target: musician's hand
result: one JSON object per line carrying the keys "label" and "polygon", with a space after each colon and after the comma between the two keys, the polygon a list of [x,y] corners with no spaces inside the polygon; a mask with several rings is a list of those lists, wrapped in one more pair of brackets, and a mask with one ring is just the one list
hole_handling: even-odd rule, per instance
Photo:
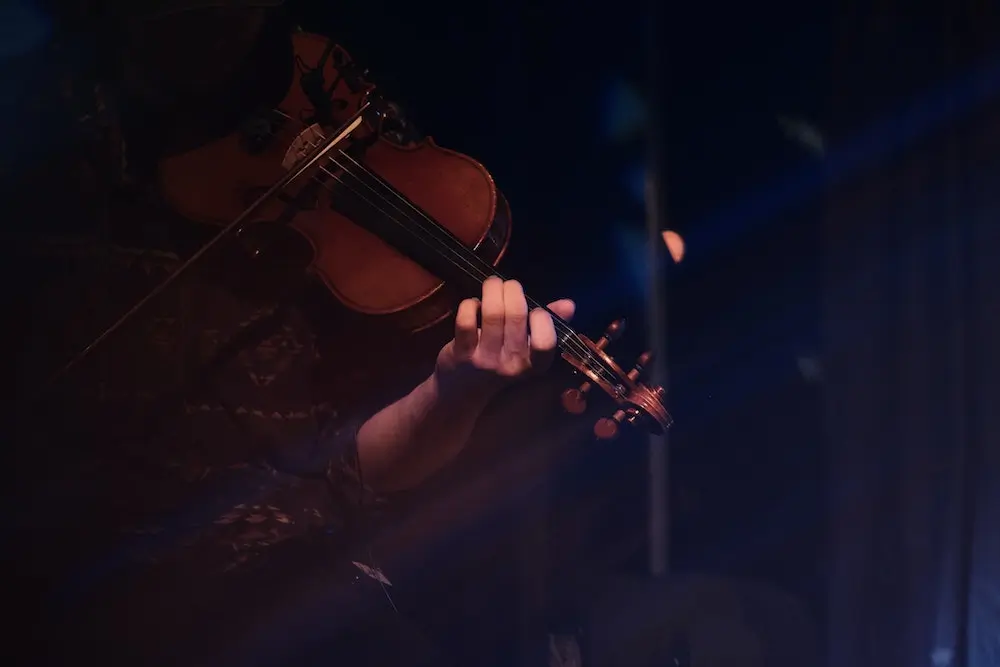
{"label": "musician's hand", "polygon": [[[446,386],[472,390],[496,390],[508,383],[548,367],[555,355],[557,336],[552,317],[541,307],[530,311],[521,285],[516,281],[504,281],[492,276],[482,284],[482,299],[467,299],[460,304],[455,319],[455,338],[444,347],[438,355],[436,372],[439,381]],[[564,320],[572,319],[576,305],[571,300],[559,300],[547,305],[550,310]]]}

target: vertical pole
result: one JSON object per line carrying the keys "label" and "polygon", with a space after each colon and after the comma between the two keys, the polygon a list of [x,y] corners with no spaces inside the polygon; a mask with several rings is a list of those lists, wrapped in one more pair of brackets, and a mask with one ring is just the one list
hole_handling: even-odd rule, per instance
{"label": "vertical pole", "polygon": [[[645,0],[645,49],[646,53],[648,110],[646,121],[647,143],[647,162],[645,191],[646,209],[648,280],[647,325],[648,346],[657,353],[648,374],[650,380],[667,388],[667,344],[666,293],[662,268],[665,199],[662,179],[663,163],[662,151],[664,138],[662,133],[663,113],[661,101],[663,81],[660,63],[661,55],[659,43],[662,38],[660,14],[663,3],[657,0]],[[666,574],[669,564],[669,493],[667,436],[650,436],[648,442],[648,568],[652,577]]]}

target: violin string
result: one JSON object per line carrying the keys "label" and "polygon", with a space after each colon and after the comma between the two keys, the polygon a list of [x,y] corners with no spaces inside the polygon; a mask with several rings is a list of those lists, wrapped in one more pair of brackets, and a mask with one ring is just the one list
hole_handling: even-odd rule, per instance
{"label": "violin string", "polygon": [[[466,264],[478,270],[479,274],[465,271],[466,275],[483,280],[492,274],[504,279],[495,268],[467,249],[462,242],[397,190],[346,152],[340,149],[341,155],[362,170],[380,186],[388,191],[398,204],[402,204],[424,219],[428,225],[423,225],[426,231],[437,237],[442,246],[447,247],[449,243],[454,247],[450,253],[464,260]],[[384,195],[378,192],[350,170],[330,156],[327,160],[343,172],[350,174],[356,181],[406,217],[406,213]],[[557,316],[552,316],[557,329],[563,329],[560,333],[567,337],[576,337],[578,343],[582,344],[578,334]],[[317,145],[301,134],[307,147],[314,148]],[[344,187],[357,196],[362,195],[342,181]],[[542,307],[532,299],[528,298],[529,307]],[[278,109],[275,111],[291,121],[292,117]],[[327,175],[336,178],[329,170],[322,169]],[[403,224],[393,218],[393,222],[399,225]],[[386,216],[385,211],[378,211]],[[417,222],[410,218],[410,223]]]}
{"label": "violin string", "polygon": [[[339,175],[321,166],[322,171],[336,180],[347,190],[363,200],[384,217],[431,247],[431,241],[435,241],[448,253],[456,257],[459,261],[450,260],[453,265],[471,278],[481,282],[494,273],[491,266],[488,272],[477,266],[445,243],[440,238],[430,239],[414,232],[414,227],[420,228],[424,226],[409,218],[409,225],[399,220],[396,216],[382,208],[344,181]],[[584,343],[579,339],[579,335],[570,329],[570,335],[563,339],[563,343],[567,350],[576,355],[579,361],[584,362],[590,370],[599,375],[601,379],[613,385],[619,384],[616,374],[608,370],[602,359],[596,357]],[[357,175],[342,165],[334,158],[329,158],[332,163],[387,204],[392,205],[390,200],[360,179]],[[444,230],[433,223],[432,229]],[[553,322],[559,322],[556,317]],[[400,193],[398,198],[403,199]],[[405,214],[397,208],[398,212]]]}
{"label": "violin string", "polygon": [[[468,249],[457,238],[409,199],[397,190],[376,173],[369,169],[344,150],[338,150],[342,156],[353,163],[380,186],[386,189],[398,203],[405,206],[425,220],[432,233],[443,236],[442,240],[453,244],[462,251],[455,250],[455,254],[468,253]],[[566,322],[550,311],[557,329],[563,329],[560,333],[567,337],[575,338],[578,343],[584,345],[579,335]],[[484,272],[486,276],[493,275],[504,278],[492,265],[488,264],[472,252],[471,257],[480,264],[480,270]],[[529,297],[528,302],[530,307],[535,308],[544,307]],[[294,120],[292,117],[279,109],[273,110],[288,120]],[[304,137],[304,142],[310,147],[315,148],[316,144]],[[350,173],[349,169],[338,163],[334,162],[341,170]],[[354,173],[350,174],[360,183],[366,184]],[[384,195],[379,195],[382,200],[390,203]],[[368,189],[374,191],[372,187],[365,185]],[[406,213],[393,206],[401,213]],[[274,135],[273,131],[269,134]]]}
{"label": "violin string", "polygon": [[[460,255],[467,255],[479,263],[485,275],[495,275],[504,278],[493,266],[487,263],[474,253],[468,250],[461,241],[403,194],[379,175],[360,162],[344,150],[338,150],[340,154],[352,163],[377,184],[391,194],[396,201],[409,209],[425,221],[427,229],[442,236],[443,239],[461,249]],[[579,344],[584,345],[579,335],[566,322],[550,311],[556,328],[563,335],[568,338],[574,338]],[[546,308],[533,299],[528,296],[527,301],[530,308]],[[331,158],[332,161],[344,171],[355,177],[358,181],[364,183],[348,169]],[[383,201],[387,201],[386,197],[382,196]]]}
{"label": "violin string", "polygon": [[[460,241],[407,198],[380,177],[341,149],[340,154],[352,162],[388,192],[398,202],[420,215],[426,223],[414,220],[383,194],[378,192],[347,167],[341,164],[332,156],[326,159],[342,172],[350,176],[359,184],[407,218],[410,225],[380,207],[342,179],[339,175],[322,166],[320,170],[328,176],[335,179],[344,189],[361,199],[388,220],[428,246],[469,277],[480,282],[493,275],[503,278],[493,267],[467,249]],[[618,374],[607,367],[603,359],[594,355],[578,334],[565,321],[550,312],[555,327],[560,333],[563,346],[591,371],[613,386],[619,384]],[[332,192],[332,188],[315,174],[313,179],[326,189]],[[273,110],[288,120],[295,121],[292,117],[277,108]],[[424,238],[414,228],[429,232],[432,239]],[[314,149],[316,144],[304,137],[305,145]],[[529,298],[529,307],[541,307],[537,302]],[[446,252],[435,249],[431,241],[436,241]],[[456,257],[458,261],[446,257],[445,252]],[[449,242],[461,249],[449,248]],[[471,261],[465,254],[471,254],[475,261]],[[274,136],[275,132],[269,131],[270,136]]]}
{"label": "violin string", "polygon": [[[399,202],[406,205],[420,215],[427,224],[414,220],[396,206],[384,195],[378,192],[349,169],[332,157],[330,161],[383,201],[397,210],[415,227],[431,232],[430,236],[439,236],[436,240],[447,251],[472,270],[464,270],[467,275],[481,282],[491,275],[499,275],[492,266],[470,251],[453,235],[379,176],[344,151],[338,151],[349,159],[378,184],[382,186]],[[619,383],[617,373],[608,369],[603,359],[594,355],[578,334],[566,323],[550,312],[557,332],[561,329],[561,342],[567,350],[577,355],[579,361],[586,363],[587,367],[613,386]],[[380,213],[405,228],[411,235],[420,238],[413,230],[383,209],[376,206],[355,189],[351,188],[340,178],[325,168],[320,168],[327,174],[334,177],[342,185],[355,195],[363,198]],[[526,299],[530,308],[542,307],[530,297]],[[475,258],[475,262],[470,261],[469,257]],[[453,261],[453,265],[463,268]]]}
{"label": "violin string", "polygon": [[[456,253],[439,239],[433,239],[415,232],[413,228],[418,225],[407,225],[399,220],[390,212],[382,208],[344,181],[340,175],[323,168],[323,172],[335,179],[340,185],[353,194],[361,198],[385,218],[404,229],[410,234],[430,247],[432,242],[436,241],[438,246],[444,249],[444,253],[455,255],[458,261],[448,260],[466,275],[478,282],[482,282],[494,273],[484,271]],[[581,361],[587,362],[589,366],[600,363],[581,342],[571,337],[563,338],[564,345]],[[358,179],[355,174],[345,171],[369,190],[372,189]],[[604,368],[596,369],[610,381]]]}
{"label": "violin string", "polygon": [[[343,172],[349,174],[360,184],[413,223],[436,237],[445,248],[450,247],[451,252],[477,271],[477,278],[481,273],[484,278],[493,275],[505,279],[495,268],[469,249],[456,237],[389,184],[344,151],[338,151],[342,156],[352,162],[378,186],[388,192],[391,198],[377,191],[375,187],[363,180],[348,167],[331,157],[330,161]],[[556,329],[564,329],[560,332],[568,337],[576,335],[574,331],[555,316]],[[423,220],[415,220],[404,211],[400,209],[399,205],[406,206]],[[527,297],[528,305],[533,308],[542,307],[531,298]]]}

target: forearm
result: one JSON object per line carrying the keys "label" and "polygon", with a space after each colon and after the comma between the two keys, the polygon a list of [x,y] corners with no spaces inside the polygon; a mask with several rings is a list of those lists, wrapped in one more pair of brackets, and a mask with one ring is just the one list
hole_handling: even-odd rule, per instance
{"label": "forearm", "polygon": [[391,492],[410,488],[420,483],[456,456],[468,440],[479,416],[490,399],[490,392],[449,390],[443,388],[433,373],[405,397],[381,410],[363,424],[357,435],[358,456],[365,482],[380,492]]}

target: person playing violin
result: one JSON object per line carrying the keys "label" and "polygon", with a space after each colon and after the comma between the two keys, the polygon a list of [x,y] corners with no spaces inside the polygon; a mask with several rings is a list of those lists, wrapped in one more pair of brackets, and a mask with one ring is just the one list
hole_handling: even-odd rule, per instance
{"label": "person playing violin", "polygon": [[[89,647],[104,653],[127,623],[127,640],[115,639],[115,652],[124,664],[158,664],[169,656],[194,665],[220,646],[210,638],[251,633],[273,589],[291,588],[304,562],[335,560],[323,545],[350,542],[400,493],[420,485],[460,453],[485,407],[500,390],[547,368],[556,350],[556,329],[546,309],[530,310],[520,284],[491,276],[482,283],[480,297],[460,302],[448,326],[451,341],[433,348],[373,330],[314,284],[282,292],[258,288],[277,267],[247,266],[245,257],[225,256],[208,260],[158,300],[96,355],[101,360],[75,372],[69,391],[30,430],[46,460],[25,515],[32,530],[24,543],[31,560],[23,571],[34,574],[59,596],[51,632],[67,632],[81,643],[46,641],[50,649]],[[178,256],[143,239],[140,250],[121,244],[94,254],[92,242],[58,248],[38,267],[50,284],[28,327],[27,338],[41,349],[47,336],[98,331],[178,266]],[[547,307],[564,321],[573,317],[574,302],[560,299]],[[283,274],[275,283],[285,284],[290,262],[279,241],[273,255]],[[24,355],[24,373],[32,373],[34,356]],[[44,489],[54,479],[61,490],[57,497]],[[376,655],[359,656],[380,665]]]}
{"label": "person playing violin", "polygon": [[[454,458],[466,443],[481,412],[500,390],[548,367],[557,343],[551,314],[542,309],[529,310],[520,283],[490,277],[482,284],[481,297],[460,302],[453,319],[453,338],[438,350],[431,369],[408,388],[399,385],[403,360],[389,360],[388,391],[365,403],[352,395],[379,364],[379,350],[352,348],[349,354],[337,354],[330,332],[352,330],[353,324],[336,324],[337,305],[321,289],[287,303],[273,303],[197,273],[176,298],[166,298],[109,350],[102,373],[80,374],[72,406],[54,422],[74,424],[74,449],[90,451],[73,469],[78,479],[65,487],[58,512],[63,519],[36,519],[72,536],[76,517],[66,506],[87,514],[91,559],[120,558],[121,565],[94,587],[104,610],[132,618],[134,643],[156,641],[157,615],[179,606],[212,606],[209,591],[222,587],[253,588],[282,549],[301,549],[324,533],[337,532],[362,517],[373,520],[391,495],[416,487]],[[158,277],[158,269],[139,268],[144,260],[119,249],[114,270],[92,288],[93,313],[111,312]],[[65,607],[74,625],[87,616],[99,625],[107,615],[98,614],[85,594]],[[94,543],[95,521],[127,534],[134,544]],[[197,381],[188,367],[186,386],[176,392],[178,371],[195,355],[199,360]],[[108,454],[110,442],[142,461],[135,469]],[[574,316],[574,302],[560,299],[548,307],[565,320]],[[63,566],[79,576],[98,576],[85,558]],[[229,615],[230,600],[218,599],[214,614]],[[185,632],[169,625],[175,651]],[[83,623],[93,643],[103,630]],[[107,588],[132,589],[117,601]],[[164,254],[162,271],[168,271],[175,260]],[[207,622],[194,613],[188,623]],[[73,285],[88,284],[76,273]],[[396,401],[381,397],[403,393]]]}
{"label": "person playing violin", "polygon": [[[540,307],[529,311],[521,285],[516,281],[492,277],[483,282],[481,299],[466,299],[457,308],[454,338],[438,353],[435,371],[404,398],[388,406],[369,419],[359,428],[356,438],[358,464],[376,489],[390,491],[410,487],[424,479],[455,456],[471,432],[474,422],[491,397],[504,385],[548,366],[556,349],[556,334],[550,314]],[[572,301],[565,299],[549,304],[549,308],[564,320],[571,320],[575,307]]]}

